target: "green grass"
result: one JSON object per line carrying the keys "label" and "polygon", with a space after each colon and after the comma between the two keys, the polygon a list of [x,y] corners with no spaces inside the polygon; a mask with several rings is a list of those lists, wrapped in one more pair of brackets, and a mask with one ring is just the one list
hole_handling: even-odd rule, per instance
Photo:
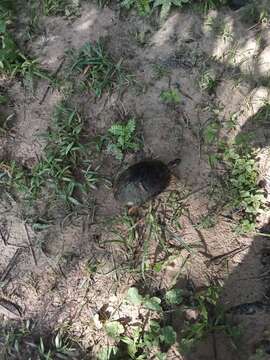
{"label": "green grass", "polygon": [[[138,214],[130,214],[127,212],[119,216],[107,225],[111,234],[109,242],[116,248],[118,252],[124,254],[122,265],[124,270],[132,273],[136,273],[144,281],[149,277],[151,278],[153,273],[161,272],[169,262],[178,257],[182,249],[186,249],[188,252],[192,252],[190,246],[182,240],[181,236],[177,234],[181,228],[180,223],[180,219],[184,211],[184,206],[180,199],[180,192],[175,191],[170,193],[165,201],[155,203],[154,199],[150,204],[145,205]],[[168,243],[168,238],[176,244],[177,248]],[[120,265],[119,270],[122,270]]]}
{"label": "green grass", "polygon": [[121,6],[129,10],[130,9],[134,7],[138,12],[141,16],[145,16],[150,14],[151,12],[151,4],[150,0],[124,0],[122,1],[121,2]]}
{"label": "green grass", "polygon": [[29,58],[24,55],[17,45],[12,34],[9,30],[9,26],[12,21],[12,15],[10,11],[5,9],[3,5],[0,6],[0,71],[3,76],[13,76],[17,75],[29,80],[33,81],[34,77],[42,78],[52,82],[51,76],[44,70],[40,68],[37,61]]}
{"label": "green grass", "polygon": [[186,0],[122,0],[120,4],[123,7],[129,10],[133,8],[136,9],[140,16],[150,16],[155,8],[159,9],[160,18],[163,22],[167,18],[169,14],[171,9],[175,7],[181,9],[185,6],[189,5],[195,7],[204,12],[206,12],[211,9],[215,9],[220,7],[226,4],[228,0],[206,0],[202,1]]}
{"label": "green grass", "polygon": [[80,80],[80,87],[84,90],[91,90],[98,98],[102,95],[104,91],[110,91],[117,87],[130,84],[131,80],[131,77],[127,75],[122,66],[122,58],[116,64],[106,51],[103,44],[100,42],[95,43],[97,44],[86,43],[82,48],[77,51],[73,50],[70,52],[71,60],[69,67],[70,76],[78,76]]}
{"label": "green grass", "polygon": [[214,35],[222,38],[225,42],[228,41],[232,40],[233,36],[232,32],[229,26],[222,18],[218,17],[208,16],[206,20],[206,24]]}
{"label": "green grass", "polygon": [[62,199],[68,206],[79,205],[79,201],[74,194],[86,194],[89,190],[94,188],[98,180],[97,174],[92,167],[89,160],[90,156],[86,141],[86,135],[83,128],[83,122],[78,112],[64,104],[62,104],[57,107],[53,117],[53,121],[51,129],[44,135],[47,141],[47,145],[44,150],[44,157],[33,169],[30,187],[30,192],[35,196],[39,195],[42,187],[46,186],[52,193],[56,199]]}
{"label": "green grass", "polygon": [[30,321],[25,321],[21,327],[13,328],[12,327],[6,328],[0,328],[0,333],[1,359],[5,360],[12,359],[28,359],[37,358],[41,360],[50,360],[63,359],[70,360],[74,358],[78,352],[67,337],[62,335],[60,332],[49,337],[39,337],[38,342],[34,333],[34,328],[30,323]]}
{"label": "green grass", "polygon": [[216,76],[209,71],[204,71],[201,75],[199,80],[199,84],[200,88],[202,91],[207,91],[209,95],[210,94],[214,93],[218,83]]}
{"label": "green grass", "polygon": [[84,131],[82,119],[77,111],[62,103],[56,109],[53,115],[53,120],[51,128],[44,136],[47,142],[42,158],[34,165],[32,169],[26,169],[22,167],[14,161],[9,162],[3,161],[0,165],[0,180],[2,185],[10,192],[18,192],[22,194],[24,199],[31,201],[39,200],[45,197],[47,202],[60,202],[70,209],[82,204],[81,198],[86,199],[89,192],[94,189],[99,179],[97,172],[93,169],[90,159],[90,154]]}
{"label": "green grass", "polygon": [[256,1],[251,1],[251,2],[241,9],[240,16],[241,21],[246,25],[249,26],[262,23],[260,24],[267,23],[268,20],[269,22],[270,14],[269,9],[264,6],[264,5],[259,3]]}
{"label": "green grass", "polygon": [[77,15],[78,9],[80,4],[80,0],[42,0],[43,6],[43,11],[46,16],[59,15],[64,15],[68,16],[73,15]]}
{"label": "green grass", "polygon": [[216,225],[217,219],[214,214],[208,214],[204,216],[200,218],[200,219],[196,225],[197,228],[208,229],[214,227]]}
{"label": "green grass", "polygon": [[163,65],[159,64],[153,64],[153,68],[152,66],[153,72],[153,77],[155,80],[159,80],[163,78],[165,76],[169,76],[171,72],[171,70],[167,67]]}

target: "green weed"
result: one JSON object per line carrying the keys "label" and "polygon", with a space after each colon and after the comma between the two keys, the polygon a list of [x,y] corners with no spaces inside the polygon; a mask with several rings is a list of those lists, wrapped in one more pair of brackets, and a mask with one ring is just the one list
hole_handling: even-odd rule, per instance
{"label": "green weed", "polygon": [[121,6],[127,9],[135,8],[139,14],[139,15],[144,16],[150,16],[155,8],[160,8],[160,19],[164,20],[169,16],[170,11],[173,7],[182,8],[187,5],[191,5],[196,8],[204,12],[208,12],[208,10],[218,8],[226,4],[228,0],[208,0],[204,1],[184,0],[121,0]]}
{"label": "green weed", "polygon": [[223,158],[226,166],[227,166],[228,172],[225,182],[227,191],[229,195],[229,203],[232,208],[237,210],[242,216],[238,230],[244,233],[254,231],[256,226],[256,216],[264,209],[265,199],[263,190],[258,187],[258,169],[255,158],[255,154],[251,152],[241,151],[241,149],[235,147],[231,147],[224,150]]}
{"label": "green weed", "polygon": [[268,356],[269,357],[267,352],[262,348],[257,348],[255,353],[248,358],[248,360],[267,360]]}
{"label": "green weed", "polygon": [[23,343],[23,339],[30,334],[31,330],[30,322],[26,321],[23,325],[23,326],[17,329],[14,328],[0,329],[0,341],[1,351],[0,353],[4,360],[7,359],[14,358],[18,358],[18,357],[23,350],[22,349]]}
{"label": "green weed", "polygon": [[256,1],[252,1],[244,7],[242,8],[240,13],[241,17],[240,18],[243,23],[249,26],[253,26],[251,25],[262,23],[260,24],[266,23],[269,21],[270,13],[269,14],[269,9],[265,8],[262,4],[258,4]]}
{"label": "green weed", "polygon": [[230,28],[228,24],[218,17],[208,16],[205,23],[211,30],[214,35],[220,37],[225,41],[227,41],[231,40],[233,36]]}
{"label": "green weed", "polygon": [[206,71],[204,72],[203,72],[199,80],[199,84],[200,88],[202,91],[206,91],[210,94],[212,94],[215,90],[217,86],[218,82],[216,77],[211,72],[207,71]]}
{"label": "green weed", "polygon": [[39,345],[31,344],[34,346],[36,346],[38,354],[42,360],[66,359],[70,359],[73,357],[74,353],[76,350],[71,345],[69,340],[65,338],[59,333],[52,339],[52,340],[50,344],[49,345],[45,345],[43,340],[41,336],[40,338]]}
{"label": "green weed", "polygon": [[57,15],[64,15],[68,16],[72,15],[76,15],[79,7],[79,0],[43,0],[43,9],[44,13],[46,16]]}
{"label": "green weed", "polygon": [[143,16],[149,15],[151,12],[151,1],[149,0],[124,0],[121,2],[121,6],[127,9],[131,9],[131,8],[135,7],[140,15]]}
{"label": "green weed", "polygon": [[170,11],[173,6],[180,7],[180,9],[184,5],[190,2],[190,0],[125,0],[121,2],[121,6],[130,9],[133,7],[135,7],[140,15],[143,16],[150,15],[153,9],[156,8],[161,8],[160,11],[160,16],[161,20],[165,20],[168,15]]}
{"label": "green weed", "polygon": [[83,89],[90,89],[99,98],[105,90],[111,91],[115,87],[130,83],[131,77],[127,75],[122,66],[122,60],[121,58],[116,65],[107,52],[105,51],[104,46],[100,41],[95,44],[87,43],[80,49],[78,51],[72,50],[71,54],[70,75],[77,75],[80,79],[80,84]]}
{"label": "green weed", "polygon": [[204,127],[202,132],[203,140],[205,144],[210,145],[215,143],[218,141],[219,137],[220,130],[221,128],[220,123],[216,120],[214,119],[211,121]]}
{"label": "green weed", "polygon": [[16,195],[16,193],[27,194],[29,190],[30,180],[30,175],[27,170],[18,164],[14,161],[2,161],[0,164],[0,185],[10,194]]}
{"label": "green weed", "polygon": [[211,286],[206,290],[195,295],[193,301],[193,308],[198,312],[198,319],[193,323],[186,322],[181,334],[180,350],[187,352],[208,335],[217,332],[225,332],[231,339],[234,346],[240,334],[239,328],[235,327],[228,323],[224,308],[219,302],[220,292],[220,288],[216,286]]}
{"label": "green weed", "polygon": [[52,81],[51,77],[49,76],[47,72],[40,68],[36,60],[32,60],[27,58],[20,50],[14,40],[12,35],[8,30],[9,25],[11,22],[11,16],[9,11],[5,10],[5,8],[1,6],[0,9],[0,70],[5,74],[13,76],[18,74],[25,77],[31,78],[35,76],[40,78],[44,78],[50,81]]}
{"label": "green weed", "polygon": [[126,124],[118,123],[114,124],[110,127],[108,131],[108,135],[105,140],[107,143],[106,148],[108,153],[113,154],[118,160],[122,160],[127,152],[132,151],[137,151],[139,148],[139,143],[136,137],[136,123],[134,119],[129,119]]}
{"label": "green weed", "polygon": [[173,104],[175,105],[180,103],[181,101],[181,95],[178,89],[171,89],[167,90],[163,90],[160,95],[161,100],[165,103],[168,104]]}
{"label": "green weed", "polygon": [[49,339],[47,338],[40,337],[38,343],[33,340],[34,336],[33,332],[34,328],[30,323],[30,321],[25,321],[21,327],[15,329],[15,328],[0,329],[1,360],[25,358],[29,359],[33,358],[37,358],[41,360],[72,359],[77,352],[77,350],[73,347],[68,339],[59,333]]}
{"label": "green weed", "polygon": [[[126,301],[136,307],[142,307],[155,315],[156,319],[152,319],[150,315],[147,317],[144,325],[138,326],[133,326],[127,329],[126,330],[119,321],[108,321],[105,325],[105,329],[108,335],[117,341],[117,346],[104,350],[98,355],[98,359],[102,360],[117,359],[123,359],[144,360],[152,358],[163,360],[165,360],[167,351],[176,341],[176,333],[171,325],[166,324],[163,318],[163,311],[161,305],[161,299],[158,297],[152,297],[148,295],[141,295],[136,287],[131,287],[128,291]],[[181,294],[176,291],[172,290],[166,293],[166,297],[168,304],[178,304],[182,302]],[[158,316],[160,320],[157,319]]]}
{"label": "green weed", "polygon": [[216,217],[212,214],[213,215],[208,214],[200,219],[198,223],[196,224],[197,228],[209,229],[210,228],[215,226],[217,221]]}
{"label": "green weed", "polygon": [[153,67],[153,75],[154,79],[159,80],[165,76],[168,76],[170,73],[170,69],[168,67],[158,64],[154,64]]}
{"label": "green weed", "polygon": [[3,161],[0,165],[0,183],[10,191],[20,192],[23,196],[25,200],[34,201],[43,198],[45,189],[53,200],[63,202],[69,209],[82,204],[78,199],[79,194],[87,194],[92,189],[94,189],[99,178],[89,159],[90,154],[84,137],[83,122],[78,112],[70,108],[65,104],[61,104],[57,108],[54,114],[52,127],[44,136],[47,141],[43,157],[30,169],[23,168],[14,161],[9,162]]}
{"label": "green weed", "polygon": [[160,12],[160,16],[161,20],[162,20],[166,19],[170,11],[173,6],[180,7],[180,8],[184,6],[186,4],[190,3],[190,0],[154,0],[153,3],[153,8],[160,7],[161,7]]}
{"label": "green weed", "polygon": [[[54,114],[52,128],[44,135],[48,142],[44,150],[44,156],[32,170],[32,176],[30,184],[30,192],[35,198],[41,191],[42,187],[46,186],[54,195],[55,199],[62,199],[68,206],[79,205],[79,201],[74,196],[75,193],[87,193],[88,190],[94,187],[98,179],[96,172],[93,169],[87,158],[89,154],[84,135],[83,122],[77,111],[70,108],[64,104],[60,104],[57,108]],[[79,182],[78,178],[82,179]]]}

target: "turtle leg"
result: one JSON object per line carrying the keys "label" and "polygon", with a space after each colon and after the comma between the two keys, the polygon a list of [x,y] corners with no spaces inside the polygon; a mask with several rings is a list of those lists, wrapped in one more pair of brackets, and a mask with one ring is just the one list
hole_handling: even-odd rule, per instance
{"label": "turtle leg", "polygon": [[129,208],[128,211],[128,215],[133,216],[134,216],[138,215],[139,211],[139,207],[137,206],[133,206]]}

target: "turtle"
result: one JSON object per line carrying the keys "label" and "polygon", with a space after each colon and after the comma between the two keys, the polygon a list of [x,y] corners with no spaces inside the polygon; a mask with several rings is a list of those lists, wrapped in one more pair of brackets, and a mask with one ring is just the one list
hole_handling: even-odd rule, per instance
{"label": "turtle", "polygon": [[228,6],[233,10],[237,10],[246,5],[250,3],[250,0],[229,0],[227,3]]}
{"label": "turtle", "polygon": [[171,167],[181,161],[178,159],[174,160],[167,164],[166,164],[159,160],[153,160],[143,160],[130,166],[118,176],[115,182],[113,191],[115,199],[124,205],[131,207],[140,206],[166,189],[170,182],[171,178]]}

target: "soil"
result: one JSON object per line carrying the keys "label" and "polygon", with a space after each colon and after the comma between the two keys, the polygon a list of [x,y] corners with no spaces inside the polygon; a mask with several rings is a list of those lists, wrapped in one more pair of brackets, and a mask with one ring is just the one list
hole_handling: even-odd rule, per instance
{"label": "soil", "polygon": [[[227,309],[243,304],[254,304],[252,311],[232,311],[233,322],[242,326],[243,332],[238,349],[234,349],[227,338],[220,333],[214,339],[211,335],[190,354],[180,354],[176,348],[168,355],[170,359],[223,360],[250,359],[270,331],[270,311],[255,304],[269,301],[269,288],[270,254],[269,238],[261,236],[239,236],[232,230],[233,220],[228,216],[218,216],[213,227],[205,229],[197,225],[213,206],[208,192],[215,178],[208,161],[209,149],[202,141],[202,131],[215,113],[218,122],[222,124],[234,113],[239,113],[237,126],[226,134],[232,139],[251,131],[255,134],[254,145],[258,150],[258,160],[261,171],[261,179],[268,183],[269,175],[269,126],[267,121],[259,126],[253,120],[269,98],[269,88],[264,85],[270,69],[270,30],[268,25],[249,27],[241,22],[239,12],[226,9],[211,11],[208,15],[224,20],[231,30],[231,37],[227,38],[218,35],[207,26],[205,17],[190,10],[173,11],[163,24],[159,24],[158,13],[150,19],[140,17],[133,11],[127,12],[114,5],[99,8],[94,2],[82,1],[78,16],[69,17],[52,16],[40,18],[39,32],[26,40],[24,34],[28,18],[22,17],[18,26],[17,41],[27,53],[38,60],[42,67],[52,72],[57,70],[61,61],[66,59],[59,75],[63,77],[68,68],[67,49],[78,49],[87,41],[93,42],[105,37],[107,48],[117,62],[123,58],[123,66],[136,78],[136,83],[120,93],[116,90],[97,99],[91,94],[75,95],[72,100],[84,117],[89,137],[104,133],[116,121],[133,116],[138,121],[144,144],[143,154],[131,154],[125,158],[122,168],[133,163],[141,157],[160,159],[166,163],[180,157],[182,162],[173,169],[177,181],[169,188],[192,193],[184,201],[185,210],[180,220],[179,234],[189,246],[198,246],[191,254],[185,250],[167,266],[160,279],[151,283],[153,291],[170,288],[177,281],[178,286],[185,287],[190,280],[196,289],[205,288],[214,281],[222,285],[222,301]],[[93,199],[91,211],[66,218],[62,216],[61,209],[57,209],[56,218],[48,229],[37,233],[25,223],[21,206],[6,197],[1,201],[0,230],[9,234],[7,246],[0,238],[0,275],[4,272],[18,248],[22,250],[1,288],[1,296],[20,306],[23,320],[31,319],[41,335],[60,328],[67,330],[72,337],[78,340],[90,359],[95,359],[100,349],[105,346],[104,333],[96,319],[100,309],[106,304],[114,319],[127,316],[138,322],[138,313],[123,302],[127,289],[134,284],[135,278],[131,273],[114,271],[115,265],[123,259],[122,253],[108,242],[112,237],[110,222],[125,210],[114,200],[111,188],[101,184],[91,195]],[[51,89],[41,103],[49,83],[45,80],[35,81],[34,88],[16,79],[2,79],[0,85],[8,95],[9,103],[4,107],[0,104],[0,111],[13,116],[15,124],[0,140],[1,159],[14,159],[30,169],[42,154],[45,142],[39,135],[49,128],[54,107],[64,96],[56,89]],[[113,179],[119,171],[120,163],[106,153],[97,155],[96,161],[101,164],[100,172]],[[202,73],[209,68],[217,75],[218,82],[213,94],[200,90],[199,80]],[[180,105],[165,105],[160,98],[160,93],[170,87],[179,89],[182,97]],[[168,74],[157,80],[154,70],[155,65],[166,67]],[[98,264],[98,271],[90,276],[86,269],[86,263]],[[258,228],[268,225],[268,216],[266,212],[258,220]],[[230,49],[237,44],[237,53],[233,60],[230,56]],[[181,328],[181,319],[175,319],[175,328]],[[29,240],[34,250],[35,259],[30,251]],[[3,316],[3,323],[8,324],[12,321]],[[164,194],[157,197],[156,202],[164,200]]]}

